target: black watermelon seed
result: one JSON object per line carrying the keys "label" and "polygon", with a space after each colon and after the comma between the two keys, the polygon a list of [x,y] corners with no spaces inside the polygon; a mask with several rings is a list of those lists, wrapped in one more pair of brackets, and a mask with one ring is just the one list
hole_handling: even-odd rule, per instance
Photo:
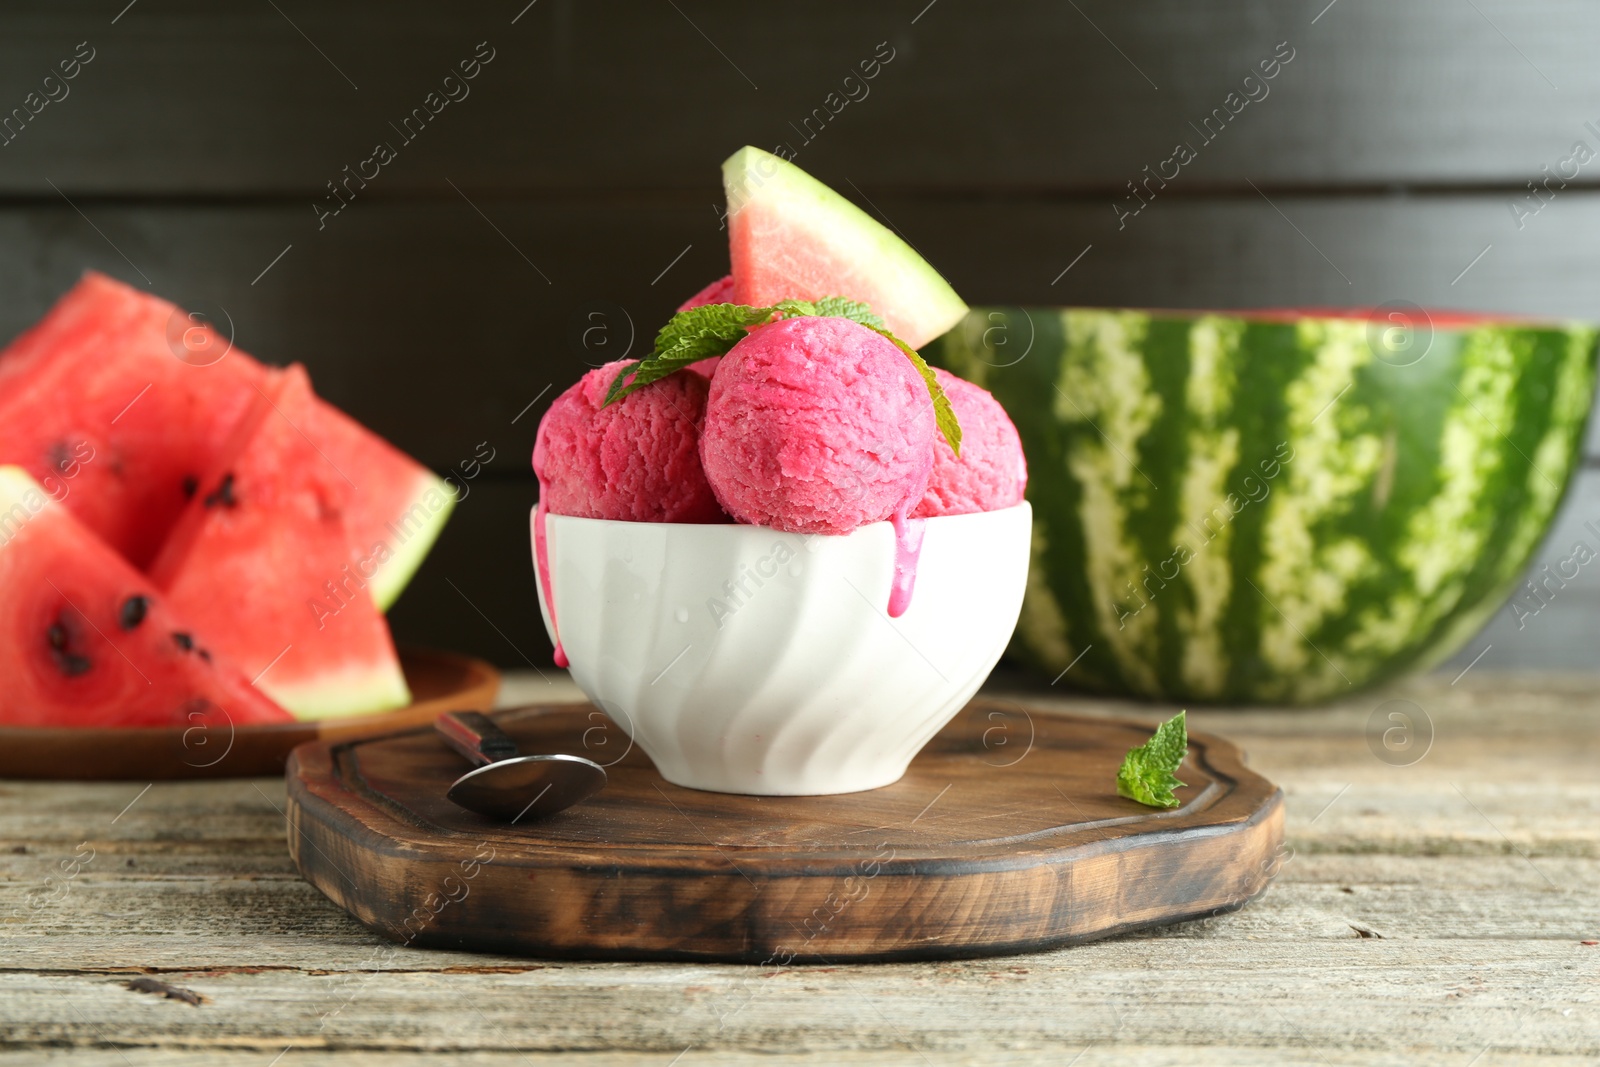
{"label": "black watermelon seed", "polygon": [[204,661],[208,663],[212,661],[211,655],[207,649],[201,648],[197,650],[198,656]]}
{"label": "black watermelon seed", "polygon": [[136,629],[145,620],[149,606],[149,599],[142,595],[134,595],[125,600],[121,607],[119,620],[122,630],[129,631]]}
{"label": "black watermelon seed", "polygon": [[175,645],[184,651],[192,651],[194,647],[194,643],[191,635],[185,632],[179,631],[175,631],[170,635]]}
{"label": "black watermelon seed", "polygon": [[89,671],[93,665],[87,657],[68,649],[72,642],[72,636],[67,626],[58,619],[47,628],[46,635],[53,660],[60,671],[67,677],[77,677]]}
{"label": "black watermelon seed", "polygon": [[220,505],[231,509],[237,507],[238,502],[234,494],[234,486],[235,476],[232,472],[224,474],[216,490],[206,496],[203,502],[204,506],[208,508]]}
{"label": "black watermelon seed", "polygon": [[199,487],[198,477],[192,475],[187,475],[182,482],[182,492],[186,499],[193,499],[197,492]]}

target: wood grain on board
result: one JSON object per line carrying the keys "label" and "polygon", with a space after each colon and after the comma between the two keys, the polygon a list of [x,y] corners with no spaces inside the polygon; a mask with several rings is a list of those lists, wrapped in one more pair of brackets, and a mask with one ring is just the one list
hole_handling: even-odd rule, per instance
{"label": "wood grain on board", "polygon": [[511,825],[462,811],[443,795],[467,765],[429,729],[386,738],[310,745],[296,751],[289,767],[289,848],[302,875],[363,923],[400,944],[547,957],[767,962],[965,957],[1035,950],[1236,909],[1262,891],[1282,856],[1282,797],[1276,786],[1243,766],[1238,750],[1226,740],[1194,735],[1179,809],[1153,810],[1115,795],[1116,772],[1124,753],[1150,736],[1143,723],[1030,715],[1025,708],[979,702],[968,707],[914,759],[904,779],[878,790],[821,797],[758,797],[705,792],[667,784],[640,749],[625,748],[621,730],[589,705],[545,705],[503,713],[498,720],[524,753],[597,755],[592,740],[607,739],[621,759],[610,763],[605,790],[549,819]]}

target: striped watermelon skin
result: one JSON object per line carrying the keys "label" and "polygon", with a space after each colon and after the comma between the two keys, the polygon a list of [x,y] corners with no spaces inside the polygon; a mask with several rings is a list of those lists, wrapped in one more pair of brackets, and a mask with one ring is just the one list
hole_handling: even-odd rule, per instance
{"label": "striped watermelon skin", "polygon": [[1508,596],[1552,519],[1578,462],[1595,376],[1597,331],[1587,324],[1448,320],[1402,359],[1365,318],[1058,308],[980,308],[923,351],[928,360],[991,390],[1016,421],[1028,459],[1035,530],[1029,588],[1013,649],[1075,689],[1173,701],[1298,704],[1343,696],[1446,658],[1477,630]]}

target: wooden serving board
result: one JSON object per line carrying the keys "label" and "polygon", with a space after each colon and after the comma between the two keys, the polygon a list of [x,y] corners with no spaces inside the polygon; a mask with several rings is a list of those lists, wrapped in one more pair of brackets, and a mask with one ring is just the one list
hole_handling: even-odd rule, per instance
{"label": "wooden serving board", "polygon": [[99,780],[155,780],[267,776],[282,774],[290,752],[307,741],[355,738],[429,724],[439,715],[452,710],[486,710],[494,705],[501,676],[491,664],[461,655],[416,649],[400,649],[401,664],[414,701],[407,707],[376,715],[329,720],[232,727],[93,729],[43,728],[0,726],[0,778]]}
{"label": "wooden serving board", "polygon": [[401,944],[549,957],[770,962],[955,957],[1035,950],[1237,909],[1265,889],[1279,864],[1284,822],[1281,790],[1244,766],[1240,750],[1217,737],[1192,736],[1179,809],[1159,812],[1114,795],[1115,774],[1126,749],[1147,739],[1154,724],[1044,713],[1009,702],[976,701],[924,749],[899,783],[869,792],[819,797],[755,797],[702,792],[671,785],[602,713],[587,705],[534,706],[495,717],[527,753],[567,752],[611,763],[609,786],[590,800],[544,821],[514,827],[491,822],[451,805],[444,791],[467,767],[430,729],[376,739],[311,743],[295,751],[287,768],[290,853],[305,878],[369,928]]}

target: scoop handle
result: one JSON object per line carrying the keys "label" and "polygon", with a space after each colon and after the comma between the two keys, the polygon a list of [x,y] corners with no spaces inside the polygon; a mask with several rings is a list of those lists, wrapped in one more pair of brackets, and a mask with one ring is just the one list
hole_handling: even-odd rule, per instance
{"label": "scoop handle", "polygon": [[449,746],[466,759],[479,766],[515,757],[519,754],[517,744],[484,713],[475,711],[448,712],[435,720],[435,728]]}

